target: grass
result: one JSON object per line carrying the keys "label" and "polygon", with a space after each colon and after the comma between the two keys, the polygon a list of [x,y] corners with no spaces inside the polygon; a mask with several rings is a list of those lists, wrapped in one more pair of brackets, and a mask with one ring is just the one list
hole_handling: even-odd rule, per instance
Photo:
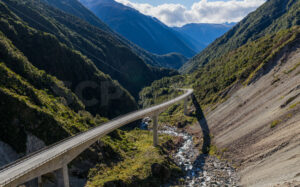
{"label": "grass", "polygon": [[300,94],[296,94],[298,95],[293,96],[286,100],[284,104],[280,106],[282,107],[280,108],[283,108],[290,104],[292,102],[299,96],[300,96]]}
{"label": "grass", "polygon": [[288,74],[289,74],[299,67],[300,66],[300,62],[298,62],[298,63],[288,70],[283,73]]}
{"label": "grass", "polygon": [[281,120],[275,120],[271,122],[270,127],[271,128],[273,128],[276,127],[280,122],[281,124]]}
{"label": "grass", "polygon": [[[153,147],[152,132],[146,131],[136,129],[129,132],[122,132],[119,139],[112,139],[111,137],[107,136],[101,140],[108,144],[124,159],[111,167],[108,166],[98,165],[94,168],[90,170],[89,177],[89,181],[86,186],[103,186],[107,182],[120,180],[129,185],[135,182],[139,181],[139,185],[147,184],[151,184],[156,185],[160,183],[159,179],[153,177],[151,173],[151,164],[157,163],[165,166],[174,173],[179,173],[180,169],[175,165],[169,161],[167,156],[163,152],[163,148]],[[162,144],[170,139],[171,137],[164,135],[159,135],[160,144]]]}
{"label": "grass", "polygon": [[289,106],[291,107],[288,108],[293,109],[298,105],[300,104],[300,100],[299,102],[297,102]]}
{"label": "grass", "polygon": [[[140,96],[145,96],[150,91],[158,91],[162,88],[169,88],[169,93],[172,93],[170,89],[172,87],[187,87],[194,88],[194,93],[199,103],[203,109],[225,101],[228,97],[228,93],[237,86],[250,84],[256,78],[267,71],[267,66],[273,66],[270,63],[285,46],[294,45],[298,34],[300,33],[300,26],[295,26],[295,27],[277,32],[278,33],[269,34],[254,41],[251,41],[225,55],[213,60],[206,64],[200,67],[192,73],[188,75],[181,75],[163,79],[153,82],[151,86],[144,89],[140,92]],[[148,94],[149,97],[141,97],[141,103],[146,103],[151,101],[151,95]],[[281,79],[274,77],[273,84]]]}
{"label": "grass", "polygon": [[[4,63],[0,63],[0,95],[1,99],[0,114],[1,121],[0,126],[0,134],[1,140],[7,142],[19,153],[25,152],[26,148],[26,135],[25,131],[29,132],[36,136],[45,142],[46,145],[54,143],[66,137],[89,129],[107,121],[107,119],[99,116],[93,117],[88,111],[80,111],[77,113],[67,106],[65,104],[60,97],[54,97],[53,95],[49,95],[46,91],[37,89],[25,79],[12,71]],[[19,127],[21,123],[23,127]]]}
{"label": "grass", "polygon": [[257,39],[263,36],[280,32],[280,30],[289,28],[295,25],[299,25],[299,19],[298,15],[300,2],[299,1],[289,0],[282,1],[278,0],[274,0],[272,1],[268,1],[251,14],[240,23],[238,24],[231,30],[216,40],[199,54],[192,58],[189,63],[185,64],[180,70],[185,73],[189,73],[194,71],[205,64],[210,63],[211,61],[216,59],[227,54],[230,55],[230,52],[248,43]]}
{"label": "grass", "polygon": [[167,124],[171,125],[175,125],[181,123],[183,127],[184,126],[191,124],[192,124],[197,121],[197,117],[196,119],[192,113],[191,115],[193,116],[186,116],[184,113],[183,104],[178,104],[170,107],[164,112],[159,115],[159,122],[163,124],[167,123]]}
{"label": "grass", "polygon": [[220,155],[216,145],[210,145],[209,151],[209,155],[214,156],[215,156],[219,159],[221,159],[221,155]]}

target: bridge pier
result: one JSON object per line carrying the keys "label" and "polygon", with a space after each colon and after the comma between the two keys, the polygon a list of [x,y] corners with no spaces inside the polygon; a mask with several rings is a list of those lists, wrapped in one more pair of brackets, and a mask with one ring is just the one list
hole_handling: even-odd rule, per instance
{"label": "bridge pier", "polygon": [[42,176],[39,176],[38,179],[38,187],[43,187],[42,180]]}
{"label": "bridge pier", "polygon": [[187,96],[184,100],[184,115],[187,115],[187,106],[188,98]]}
{"label": "bridge pier", "polygon": [[59,187],[69,187],[69,180],[68,167],[69,166],[65,165],[63,167],[56,171],[56,181],[57,179],[56,183],[57,182],[56,186]]}
{"label": "bridge pier", "polygon": [[[153,145],[158,146],[158,115],[167,108],[176,103],[188,97],[193,93],[193,89],[184,89],[186,93],[176,98],[164,103],[126,115],[117,119],[113,120],[86,132],[67,139],[42,151],[37,152],[26,159],[20,160],[6,167],[0,171],[0,187],[14,187],[28,182],[34,179],[34,185],[41,184],[41,176],[54,171],[57,177],[56,186],[68,187],[70,186],[69,181],[68,169],[67,164],[69,163],[94,143],[102,137],[116,129],[121,127],[127,124],[143,118],[146,116],[152,116],[153,120]],[[187,112],[186,106],[188,101],[185,101],[185,112]]]}
{"label": "bridge pier", "polygon": [[152,117],[153,121],[153,145],[155,148],[158,144],[158,114],[156,114]]}

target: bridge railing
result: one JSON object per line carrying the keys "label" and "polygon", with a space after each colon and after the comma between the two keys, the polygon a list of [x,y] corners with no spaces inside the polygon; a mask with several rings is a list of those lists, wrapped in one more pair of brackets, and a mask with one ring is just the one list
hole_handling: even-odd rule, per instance
{"label": "bridge railing", "polygon": [[[107,129],[104,134],[100,133],[84,138],[84,140],[79,143],[73,145],[35,165],[29,168],[29,169],[18,174],[10,177],[0,182],[0,187],[4,186],[10,183],[20,177],[41,166],[67,152],[85,143],[98,137],[109,133],[127,124],[143,118],[149,116],[153,117],[157,119],[158,114],[160,113],[170,106],[188,97],[193,93],[193,89],[182,89],[185,93],[175,98],[161,104],[144,109],[128,113],[129,114],[122,115],[115,118],[110,121],[86,131],[77,134],[73,136],[68,137],[60,141],[49,146],[47,146],[35,152],[28,155],[0,168],[0,175],[6,171],[14,167],[18,167],[18,165],[27,161],[34,157],[36,157],[41,154],[57,147],[68,142],[71,142],[76,139],[97,130],[104,125],[108,125],[118,120],[131,116],[128,120],[118,125],[114,125]],[[154,139],[154,145],[156,145],[158,141]],[[157,129],[152,131],[157,133]],[[157,138],[157,134],[153,136]],[[185,104],[186,106],[186,101]],[[156,127],[157,128],[157,124]]]}

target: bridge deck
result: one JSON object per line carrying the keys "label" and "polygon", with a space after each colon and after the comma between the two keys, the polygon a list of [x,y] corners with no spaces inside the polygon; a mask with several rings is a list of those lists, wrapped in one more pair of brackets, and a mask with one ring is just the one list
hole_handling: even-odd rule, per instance
{"label": "bridge deck", "polygon": [[133,112],[116,118],[100,126],[87,131],[62,141],[59,143],[44,149],[35,153],[30,156],[23,159],[18,160],[4,168],[0,171],[0,186],[4,186],[8,184],[12,181],[24,175],[54,159],[67,152],[81,145],[88,141],[96,138],[100,138],[118,128],[127,124],[143,118],[147,116],[151,116],[157,114],[161,112],[170,106],[188,97],[193,93],[193,89],[185,89],[186,92],[184,94],[164,103],[151,107]]}

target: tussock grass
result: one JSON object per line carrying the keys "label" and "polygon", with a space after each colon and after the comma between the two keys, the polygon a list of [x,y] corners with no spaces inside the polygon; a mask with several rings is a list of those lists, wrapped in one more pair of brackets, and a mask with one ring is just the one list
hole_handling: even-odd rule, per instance
{"label": "tussock grass", "polygon": [[[163,148],[153,147],[153,137],[151,132],[142,130],[135,129],[129,132],[118,131],[121,138],[117,139],[112,139],[111,137],[107,136],[101,140],[108,144],[113,148],[113,150],[120,154],[123,160],[110,167],[110,166],[97,165],[96,167],[90,170],[89,177],[89,181],[86,186],[103,186],[106,182],[113,181],[121,180],[127,184],[131,184],[138,181],[139,185],[148,184],[159,184],[160,181],[152,176],[151,171],[151,164],[158,163],[164,165],[174,172],[180,172],[180,169],[175,165],[169,161],[167,156],[163,152]],[[161,144],[172,138],[166,135],[159,135],[159,140]]]}

